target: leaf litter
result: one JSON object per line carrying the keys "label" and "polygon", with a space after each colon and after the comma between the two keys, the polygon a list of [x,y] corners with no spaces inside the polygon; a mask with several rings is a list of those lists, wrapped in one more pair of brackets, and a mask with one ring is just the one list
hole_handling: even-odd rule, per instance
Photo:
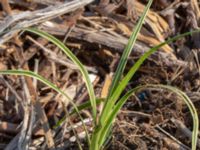
{"label": "leaf litter", "polygon": [[[110,83],[120,57],[131,33],[131,29],[135,26],[146,4],[146,0],[124,0],[120,1],[114,0],[84,0],[79,3],[74,0],[65,2],[57,0],[55,7],[52,0],[39,1],[35,0],[27,1],[20,0],[16,1],[2,0],[0,14],[0,70],[11,69],[19,69],[34,70],[72,96],[75,103],[80,104],[90,99],[80,73],[75,65],[57,48],[46,40],[26,32],[21,34],[20,30],[25,27],[35,26],[55,36],[65,43],[84,65],[92,78],[97,97],[107,97]],[[0,138],[1,142],[0,149],[37,149],[41,148],[68,149],[78,149],[77,140],[87,150],[86,136],[80,120],[76,115],[69,116],[59,128],[54,128],[57,122],[66,114],[66,110],[71,111],[73,107],[58,94],[45,85],[26,77],[22,78],[15,76],[0,76]],[[168,91],[161,89],[148,88],[132,96],[126,103],[118,116],[112,132],[112,138],[107,141],[106,149],[153,149],[190,149],[192,129],[192,119],[188,109],[178,96]],[[199,38],[199,32],[162,47],[146,61],[132,79],[126,90],[142,84],[167,84],[177,87],[187,93],[196,107],[199,114],[200,108],[200,91]],[[155,46],[175,35],[199,28],[199,6],[197,0],[179,1],[155,0],[147,17],[128,61],[127,72],[137,59],[151,47]],[[81,113],[88,129],[91,130],[91,112],[84,109]],[[197,147],[200,149],[200,139]],[[101,105],[97,108],[101,111]]]}

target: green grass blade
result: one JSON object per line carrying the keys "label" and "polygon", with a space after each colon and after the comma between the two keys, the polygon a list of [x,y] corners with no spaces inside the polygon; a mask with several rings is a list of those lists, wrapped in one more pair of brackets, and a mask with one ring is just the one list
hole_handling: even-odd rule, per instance
{"label": "green grass blade", "polygon": [[118,113],[123,105],[128,99],[132,94],[140,90],[148,88],[155,88],[157,91],[159,87],[160,88],[165,89],[174,93],[178,95],[188,107],[190,112],[193,119],[193,123],[192,140],[192,150],[196,150],[198,137],[199,125],[199,121],[198,114],[195,107],[189,97],[182,91],[177,88],[167,85],[156,85],[150,84],[148,85],[138,86],[135,88],[127,92],[117,103],[114,107],[111,114],[109,116],[104,125],[103,124],[100,132],[101,134],[99,140],[100,138],[100,145],[104,145],[102,144],[106,141],[109,130],[113,123]]}
{"label": "green grass blade", "polygon": [[132,33],[127,45],[126,46],[121,58],[119,64],[115,73],[115,75],[111,85],[108,97],[104,106],[104,111],[102,113],[101,118],[101,122],[103,121],[109,112],[109,110],[111,110],[114,104],[114,103],[109,102],[110,100],[110,98],[113,94],[115,90],[118,86],[120,81],[126,65],[127,61],[128,58],[132,50],[138,35],[142,27],[142,25],[153,1],[154,0],[149,0],[147,6],[146,6],[144,11],[139,21],[134,29],[134,31]]}
{"label": "green grass blade", "polygon": [[182,98],[182,99],[189,109],[192,117],[193,119],[193,123],[192,140],[192,150],[196,150],[197,148],[198,135],[199,127],[199,120],[197,111],[194,105],[188,96],[182,91],[177,88],[167,85],[154,85],[151,84],[143,86],[143,88],[153,88],[151,87],[158,89],[156,88],[161,88],[166,89],[175,93]]}
{"label": "green grass blade", "polygon": [[[79,110],[80,113],[82,110],[85,110],[92,107],[91,104],[91,102],[89,101],[88,101],[84,102],[84,103],[79,105],[78,107],[77,105],[77,109]],[[54,127],[55,128],[59,127],[65,120],[66,118],[66,116],[65,116],[59,120]],[[105,100],[104,98],[98,98],[100,99],[96,99],[96,103],[97,105],[101,103],[101,102]],[[77,113],[76,109],[73,109],[69,114],[70,116],[76,113]]]}
{"label": "green grass blade", "polygon": [[40,81],[46,85],[50,87],[60,94],[66,97],[72,105],[76,111],[80,118],[82,123],[83,123],[84,129],[86,133],[88,142],[90,145],[90,140],[89,135],[84,123],[82,118],[76,105],[66,93],[61,90],[55,85],[47,80],[41,76],[31,71],[21,70],[6,70],[4,71],[0,70],[0,74],[3,75],[18,75],[30,77],[34,78]]}
{"label": "green grass blade", "polygon": [[59,40],[53,36],[47,33],[34,28],[28,28],[24,30],[27,31],[28,31],[36,34],[50,41],[58,47],[79,67],[79,69],[83,76],[89,94],[90,100],[92,106],[92,110],[94,122],[95,125],[96,123],[96,114],[97,116],[95,96],[93,86],[91,82],[87,71],[82,64],[74,54]]}
{"label": "green grass blade", "polygon": [[111,96],[118,85],[118,84],[120,81],[124,71],[125,67],[127,63],[128,58],[131,52],[136,41],[138,35],[141,29],[144,22],[144,21],[149,9],[150,9],[151,3],[152,5],[153,0],[149,0],[147,6],[146,6],[144,11],[140,19],[133,31],[129,39],[128,43],[125,48],[120,60],[119,64],[115,73],[114,78],[112,82],[111,87],[109,92],[109,96]]}
{"label": "green grass blade", "polygon": [[99,140],[100,140],[99,142],[100,144],[98,145],[103,145],[105,142],[107,138],[108,132],[109,134],[109,129],[110,129],[118,113],[124,104],[129,98],[129,97],[133,95],[133,93],[134,93],[139,90],[140,87],[139,86],[129,91],[121,98],[120,99],[117,103],[112,110],[112,111],[107,120],[102,126],[101,133]]}
{"label": "green grass blade", "polygon": [[[81,104],[78,106],[77,107],[79,111],[79,112],[83,110],[85,110],[92,107],[90,101],[88,101],[84,102],[83,104]],[[96,103],[97,105],[106,100],[104,99],[106,98],[96,98]],[[72,115],[76,113],[77,113],[75,109],[73,109],[70,113],[70,115]]]}
{"label": "green grass blade", "polygon": [[102,121],[106,119],[105,118],[109,112],[109,111],[115,103],[131,79],[134,75],[135,73],[140,67],[147,58],[161,47],[166,44],[168,44],[172,42],[185,36],[190,35],[193,33],[195,33],[200,32],[200,30],[194,30],[196,31],[192,31],[181,34],[174,37],[156,46],[152,48],[148,51],[144,53],[129,71],[119,84],[114,92],[109,99],[108,104],[107,102],[108,108],[106,109],[105,107],[104,112],[105,110],[104,115]]}

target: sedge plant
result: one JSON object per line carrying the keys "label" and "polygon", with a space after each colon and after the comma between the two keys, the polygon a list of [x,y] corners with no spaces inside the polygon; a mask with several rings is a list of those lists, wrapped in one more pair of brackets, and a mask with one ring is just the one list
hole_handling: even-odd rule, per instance
{"label": "sedge plant", "polygon": [[[105,144],[111,135],[112,126],[118,113],[124,104],[129,98],[132,95],[136,92],[145,88],[163,88],[173,92],[177,94],[185,103],[188,107],[190,111],[193,121],[192,144],[192,150],[196,150],[198,135],[199,121],[198,117],[197,112],[192,102],[186,94],[177,88],[167,85],[141,85],[134,88],[130,90],[123,96],[122,93],[133,76],[143,63],[149,56],[160,48],[164,45],[174,41],[178,39],[196,32],[199,32],[200,30],[197,30],[178,35],[152,48],[148,51],[143,54],[139,59],[131,68],[126,75],[123,76],[125,67],[129,56],[132,50],[143,23],[153,0],[149,0],[147,5],[129,40],[125,48],[114,76],[107,98],[103,99],[99,99],[95,97],[94,90],[87,71],[82,64],[78,59],[63,43],[53,36],[43,31],[33,28],[23,29],[29,32],[34,33],[48,40],[54,44],[62,50],[79,68],[80,72],[81,72],[89,94],[89,101],[77,107],[74,102],[60,89],[55,85],[34,72],[23,70],[1,70],[0,74],[11,75],[22,75],[32,77],[37,79],[63,95],[71,102],[74,107],[74,109],[70,114],[78,113],[81,119],[80,111],[84,109],[91,108],[93,120],[93,131],[89,137],[86,127],[85,129],[88,139],[89,150],[99,150],[104,149]],[[98,114],[97,111],[97,105],[101,102],[103,103],[103,107],[102,111]],[[60,125],[65,119],[64,117],[63,119],[59,121],[55,127]]]}

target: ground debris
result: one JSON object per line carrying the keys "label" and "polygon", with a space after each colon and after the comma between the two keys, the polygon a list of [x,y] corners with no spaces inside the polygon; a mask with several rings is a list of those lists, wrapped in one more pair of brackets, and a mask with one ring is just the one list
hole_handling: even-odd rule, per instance
{"label": "ground debris", "polygon": [[[27,27],[35,27],[47,32],[61,40],[84,65],[94,86],[97,97],[106,98],[117,65],[130,36],[140,17],[146,4],[145,0],[70,0],[66,1],[56,0],[2,0],[0,10],[0,70],[15,69],[22,69],[34,71],[53,83],[70,96],[74,103],[78,105],[88,100],[89,96],[81,74],[76,65],[49,41],[22,30]],[[86,135],[81,121],[78,116],[74,114],[68,117],[73,108],[69,100],[35,79],[13,75],[5,76],[0,75],[0,149],[71,149],[78,149],[78,143],[87,150]],[[192,119],[186,106],[176,94],[162,89],[148,88],[135,94],[128,100],[119,114],[113,129],[112,137],[106,142],[105,149],[111,149],[130,150],[134,149],[141,150],[171,149],[187,150],[191,148]],[[200,42],[200,34],[196,33],[165,45],[152,55],[148,59],[140,68],[127,87],[125,92],[139,85],[150,84],[165,84],[177,87],[185,92],[193,102],[200,116]],[[162,0],[155,0],[147,17],[129,58],[125,73],[133,66],[140,56],[153,47],[176,35],[199,28],[200,22],[200,13],[198,0],[176,0],[172,1]],[[82,110],[83,121],[90,133],[92,130],[92,117],[90,109]],[[97,110],[102,112],[102,103]],[[63,124],[58,124],[60,119],[64,119]],[[198,147],[200,150],[200,143],[198,139]]]}

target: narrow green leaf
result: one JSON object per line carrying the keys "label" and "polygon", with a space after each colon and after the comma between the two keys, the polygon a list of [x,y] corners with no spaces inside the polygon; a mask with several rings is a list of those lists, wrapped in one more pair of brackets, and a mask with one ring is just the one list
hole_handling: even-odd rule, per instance
{"label": "narrow green leaf", "polygon": [[[174,37],[156,46],[152,48],[148,51],[144,53],[129,71],[119,84],[109,99],[109,100],[106,105],[108,105],[107,107],[109,108],[105,109],[104,110],[104,114],[108,114],[109,112],[109,111],[115,103],[127,85],[136,72],[147,58],[161,47],[166,44],[168,44],[172,42],[185,36],[190,35],[193,33],[196,33],[200,31],[200,30],[194,30],[196,31],[192,31],[181,34]],[[102,121],[105,120],[106,115],[104,115],[104,119],[103,117]]]}
{"label": "narrow green leaf", "polygon": [[193,123],[192,140],[192,150],[196,150],[197,148],[198,135],[199,127],[199,120],[197,111],[194,105],[188,96],[182,91],[177,88],[167,85],[156,85],[151,84],[147,85],[144,85],[143,88],[152,88],[152,87],[156,89],[161,88],[166,89],[175,93],[181,98],[182,98],[182,99],[189,109],[192,117],[193,119]]}
{"label": "narrow green leaf", "polygon": [[137,87],[127,92],[117,103],[114,107],[111,114],[108,117],[108,118],[104,124],[103,124],[100,132],[101,134],[99,139],[100,139],[99,145],[103,145],[103,144],[106,140],[109,130],[113,123],[117,115],[121,108],[128,99],[132,94],[139,91],[140,90],[148,88],[154,88],[157,90],[160,88],[165,89],[174,93],[178,95],[183,101],[186,104],[190,111],[191,115],[193,119],[193,123],[192,140],[192,150],[196,150],[198,137],[199,125],[199,121],[198,114],[194,105],[188,96],[182,91],[177,88],[167,85],[162,85],[158,84],[158,85],[149,84],[147,85],[137,86]]}
{"label": "narrow green leaf", "polygon": [[[82,110],[85,110],[92,107],[91,104],[91,102],[89,101],[84,102],[86,103],[80,104],[78,107],[77,105],[77,109],[79,110],[80,113]],[[66,119],[66,116],[65,116],[59,120],[54,127],[55,128],[59,127]],[[96,99],[96,103],[97,105],[101,103],[101,102],[105,100],[104,98],[98,98],[100,99]],[[70,113],[69,115],[71,116],[72,115],[76,113],[77,113],[76,109],[73,109]]]}
{"label": "narrow green leaf", "polygon": [[[77,107],[79,111],[80,113],[80,111],[85,110],[92,107],[90,101],[88,101],[84,102],[83,104],[81,104],[78,106]],[[106,100],[103,98],[96,98],[96,103],[97,105]],[[70,115],[72,115],[76,113],[77,113],[75,109],[73,109],[70,113]]]}
{"label": "narrow green leaf", "polygon": [[79,67],[79,69],[83,76],[89,94],[90,100],[92,106],[93,118],[94,124],[96,124],[96,114],[97,116],[95,96],[93,86],[91,82],[87,71],[82,64],[74,54],[59,40],[53,36],[47,33],[34,28],[28,28],[24,30],[27,31],[28,31],[36,34],[50,41],[58,47]]}
{"label": "narrow green leaf", "polygon": [[147,6],[146,6],[144,11],[139,21],[134,29],[126,47],[123,53],[118,66],[113,80],[111,86],[108,97],[104,106],[104,111],[102,113],[100,121],[101,119],[101,123],[109,113],[110,109],[111,111],[113,106],[115,102],[116,101],[111,102],[109,101],[113,101],[110,99],[118,86],[125,68],[127,61],[128,58],[132,50],[138,35],[142,27],[143,23],[153,1],[154,0],[149,0]]}
{"label": "narrow green leaf", "polygon": [[111,87],[109,93],[109,97],[111,96],[118,85],[118,83],[119,83],[124,72],[125,67],[127,63],[128,58],[131,52],[136,41],[138,35],[141,29],[147,14],[153,1],[154,0],[149,0],[147,6],[146,6],[144,11],[139,21],[136,26],[137,27],[134,27],[133,31],[129,39],[128,43],[125,48],[120,60],[119,64],[115,73],[114,78],[112,82]]}
{"label": "narrow green leaf", "polygon": [[129,91],[121,98],[120,99],[117,103],[112,110],[112,111],[105,123],[102,125],[101,134],[99,140],[100,140],[99,142],[100,144],[98,145],[102,146],[106,140],[107,138],[108,132],[109,134],[109,129],[110,129],[118,113],[124,104],[130,97],[134,93],[140,89],[139,85],[138,87],[135,88]]}
{"label": "narrow green leaf", "polygon": [[19,75],[31,77],[36,79],[40,81],[46,85],[50,87],[56,91],[57,92],[66,97],[72,105],[76,111],[80,118],[87,136],[88,143],[90,143],[90,140],[88,132],[86,127],[85,126],[84,121],[83,123],[83,118],[82,118],[76,105],[66,93],[61,90],[55,85],[47,80],[41,76],[31,71],[21,70],[0,70],[0,74],[5,75]]}

